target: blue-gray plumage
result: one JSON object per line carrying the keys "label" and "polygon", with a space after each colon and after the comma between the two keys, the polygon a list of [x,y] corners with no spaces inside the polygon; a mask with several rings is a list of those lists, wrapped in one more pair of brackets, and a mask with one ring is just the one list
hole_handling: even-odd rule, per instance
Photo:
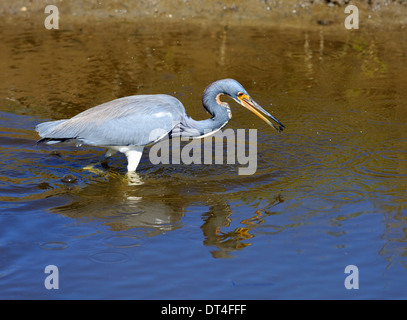
{"label": "blue-gray plumage", "polygon": [[[128,162],[127,171],[135,171],[140,160],[144,146],[155,143],[167,136],[171,138],[178,137],[200,138],[214,133],[226,125],[231,118],[231,112],[228,104],[220,100],[221,95],[227,95],[231,97],[237,102],[257,115],[278,131],[283,131],[284,125],[271,115],[254,101],[240,83],[232,79],[217,80],[205,89],[202,99],[203,106],[213,116],[209,119],[198,121],[194,120],[186,114],[184,107],[180,101],[174,97],[162,94],[148,95],[138,95],[121,98],[96,106],[80,113],[70,119],[45,122],[37,125],[36,130],[42,138],[38,143],[52,144],[62,142],[70,142],[108,148],[107,157],[118,151],[126,154]],[[271,124],[270,119],[277,123],[277,125]]]}

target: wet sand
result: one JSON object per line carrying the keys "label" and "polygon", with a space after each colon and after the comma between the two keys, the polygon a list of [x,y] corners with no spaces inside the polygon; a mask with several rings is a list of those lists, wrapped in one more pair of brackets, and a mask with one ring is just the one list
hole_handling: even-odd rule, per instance
{"label": "wet sand", "polygon": [[61,28],[66,28],[70,25],[78,24],[83,25],[100,22],[107,23],[130,23],[135,20],[147,23],[154,20],[217,23],[277,26],[283,27],[312,28],[323,26],[327,28],[335,28],[342,27],[346,16],[344,9],[349,4],[357,5],[359,12],[360,28],[378,28],[382,29],[404,28],[407,23],[407,1],[375,0],[356,1],[336,0],[266,0],[248,1],[244,0],[202,1],[178,0],[179,1],[160,0],[150,1],[146,0],[136,1],[95,0],[79,2],[55,1],[51,3],[43,1],[29,2],[22,0],[12,1],[0,0],[0,13],[3,23],[11,23],[16,25],[31,24],[42,24],[46,16],[44,12],[45,7],[50,4],[56,5],[59,10]]}

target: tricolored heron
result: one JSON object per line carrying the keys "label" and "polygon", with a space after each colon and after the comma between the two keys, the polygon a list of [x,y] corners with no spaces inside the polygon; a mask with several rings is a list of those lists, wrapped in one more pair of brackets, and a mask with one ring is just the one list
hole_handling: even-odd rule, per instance
{"label": "tricolored heron", "polygon": [[[127,171],[135,171],[141,158],[144,146],[153,144],[167,136],[171,138],[178,137],[200,138],[214,133],[226,125],[231,118],[231,112],[228,104],[220,100],[221,95],[228,95],[240,104],[254,113],[278,131],[284,130],[284,125],[254,101],[240,83],[232,79],[224,79],[213,82],[205,89],[202,99],[203,106],[211,114],[212,118],[200,121],[194,120],[186,114],[185,108],[179,100],[172,96],[163,94],[145,95],[137,95],[120,98],[94,107],[80,113],[70,119],[45,122],[36,126],[36,130],[42,138],[37,142],[51,144],[63,142],[73,142],[79,145],[85,144],[91,146],[104,147],[108,149],[106,156],[110,156],[117,152],[121,152],[126,155],[128,163]],[[273,120],[277,124],[274,124],[269,120]]]}

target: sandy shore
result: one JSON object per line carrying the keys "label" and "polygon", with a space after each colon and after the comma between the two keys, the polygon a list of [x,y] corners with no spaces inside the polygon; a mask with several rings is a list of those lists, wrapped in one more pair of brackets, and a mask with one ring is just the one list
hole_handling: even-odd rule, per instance
{"label": "sandy shore", "polygon": [[347,5],[352,4],[358,6],[360,28],[403,28],[407,25],[407,0],[362,0],[358,1],[340,0],[215,0],[204,1],[200,0],[139,0],[135,1],[101,0],[79,1],[51,0],[36,1],[16,0],[12,2],[8,0],[0,0],[0,11],[3,23],[37,23],[41,24],[47,15],[44,12],[45,7],[50,4],[58,6],[61,24],[81,24],[104,21],[142,21],[161,20],[184,21],[188,22],[197,21],[237,24],[260,25],[306,28],[318,26],[324,26],[331,28],[342,26],[347,15],[343,12]]}

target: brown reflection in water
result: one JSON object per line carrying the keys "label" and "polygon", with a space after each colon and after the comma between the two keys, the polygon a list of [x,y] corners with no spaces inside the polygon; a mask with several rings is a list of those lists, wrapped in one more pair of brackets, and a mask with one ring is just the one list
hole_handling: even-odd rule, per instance
{"label": "brown reflection in water", "polygon": [[[208,246],[213,246],[217,247],[217,250],[211,252],[214,258],[230,258],[234,256],[229,253],[246,248],[252,244],[245,241],[255,237],[253,230],[265,222],[264,216],[271,214],[260,210],[256,210],[253,215],[249,218],[241,220],[240,224],[244,225],[244,227],[238,227],[233,230],[224,232],[222,229],[227,229],[232,224],[232,212],[229,206],[226,202],[219,202],[211,206],[209,211],[203,215],[204,223],[201,227],[205,239],[203,243]],[[268,208],[272,207],[284,201],[279,196],[275,198],[275,203],[269,205]]]}

